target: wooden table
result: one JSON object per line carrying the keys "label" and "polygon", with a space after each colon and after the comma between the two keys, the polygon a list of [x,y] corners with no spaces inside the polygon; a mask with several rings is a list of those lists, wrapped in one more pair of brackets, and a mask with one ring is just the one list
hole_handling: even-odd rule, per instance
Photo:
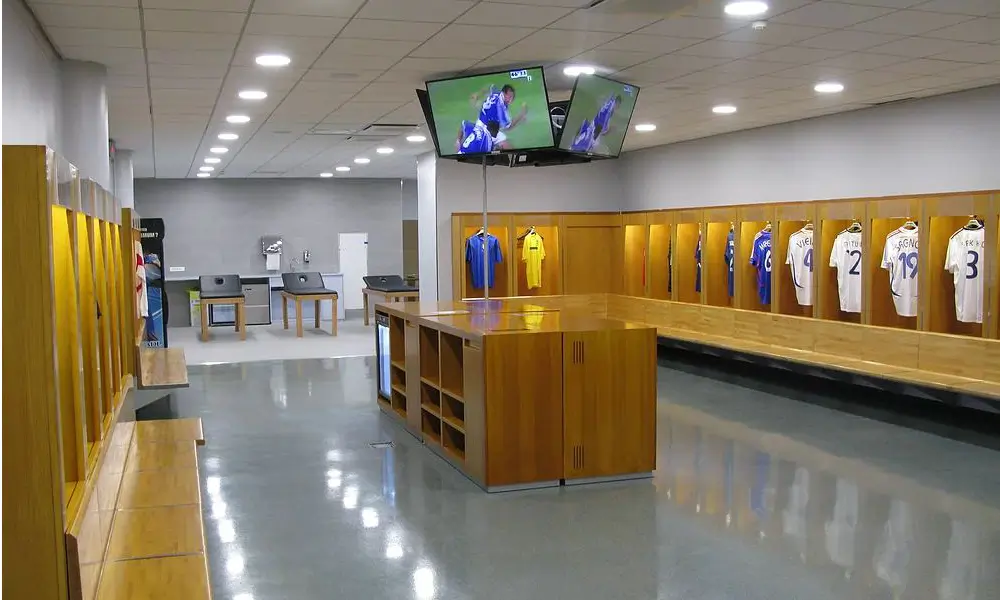
{"label": "wooden table", "polygon": [[288,299],[295,300],[296,337],[303,337],[302,312],[302,301],[314,301],[314,325],[317,329],[321,328],[321,318],[320,302],[329,299],[332,303],[332,312],[333,320],[331,332],[335,337],[338,333],[338,321],[337,317],[338,311],[338,294],[334,292],[327,293],[295,294],[285,291],[281,291],[283,327],[286,331],[289,327],[288,308]]}
{"label": "wooden table", "polygon": [[364,314],[364,325],[369,326],[369,314],[370,304],[369,295],[372,294],[382,297],[386,303],[400,300],[406,301],[415,300],[419,298],[419,290],[399,291],[388,291],[376,290],[366,287],[362,289]]}
{"label": "wooden table", "polygon": [[208,341],[208,314],[209,306],[215,304],[226,305],[233,304],[236,308],[236,317],[235,330],[240,333],[240,339],[245,341],[246,337],[245,306],[245,299],[241,296],[236,297],[210,298],[200,298],[201,332],[201,339],[204,343]]}

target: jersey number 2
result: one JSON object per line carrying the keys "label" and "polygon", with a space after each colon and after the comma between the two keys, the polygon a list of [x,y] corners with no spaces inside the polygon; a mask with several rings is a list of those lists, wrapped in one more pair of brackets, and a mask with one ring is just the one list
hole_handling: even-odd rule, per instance
{"label": "jersey number 2", "polygon": [[858,268],[860,264],[861,258],[861,252],[857,250],[848,251],[849,256],[856,259],[854,263],[851,267],[849,271],[849,275],[860,275],[860,271]]}

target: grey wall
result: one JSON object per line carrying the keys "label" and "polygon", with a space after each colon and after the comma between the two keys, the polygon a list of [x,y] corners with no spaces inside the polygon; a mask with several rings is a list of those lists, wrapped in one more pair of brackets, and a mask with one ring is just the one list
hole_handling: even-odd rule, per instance
{"label": "grey wall", "polygon": [[[621,171],[616,161],[609,160],[580,165],[548,167],[525,167],[521,168],[491,167],[487,169],[487,200],[490,212],[579,212],[620,210],[623,206],[625,191]],[[436,215],[438,297],[443,300],[452,299],[452,243],[451,214],[457,212],[478,212],[482,210],[483,188],[481,167],[449,160],[436,160]],[[422,281],[426,281],[421,267]]]}
{"label": "grey wall", "polygon": [[4,120],[2,138],[3,144],[40,144],[61,150],[59,134],[61,122],[61,92],[59,58],[49,45],[29,12],[21,0],[3,0],[2,17],[3,50],[2,71],[2,100]]}
{"label": "grey wall", "polygon": [[402,273],[402,210],[400,180],[244,179],[193,180],[189,179],[135,179],[135,206],[141,217],[159,217],[164,219],[166,228],[165,253],[168,265],[186,267],[185,275],[224,273],[257,274],[265,272],[264,259],[261,255],[260,236],[267,234],[282,235],[284,242],[282,269],[288,269],[290,258],[299,257],[304,249],[309,249],[312,257],[309,271],[339,272],[338,233],[365,232],[369,234],[368,269],[370,273]]}
{"label": "grey wall", "polygon": [[931,193],[1000,188],[1000,170],[997,157],[1000,134],[1000,85],[985,88],[740,132],[629,153],[620,161],[628,187],[627,209],[641,209]]}

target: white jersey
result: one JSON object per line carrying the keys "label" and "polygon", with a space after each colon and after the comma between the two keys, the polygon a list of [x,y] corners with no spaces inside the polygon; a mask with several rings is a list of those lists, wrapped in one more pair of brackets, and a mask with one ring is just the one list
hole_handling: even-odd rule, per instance
{"label": "white jersey", "polygon": [[137,316],[144,318],[149,316],[148,309],[148,305],[145,270],[142,247],[140,242],[134,241],[134,248],[135,262],[136,266],[134,283],[135,287]]}
{"label": "white jersey", "polygon": [[801,229],[789,236],[786,264],[790,266],[792,280],[795,287],[796,298],[799,305],[806,306],[812,306],[813,254],[813,231],[809,229]]}
{"label": "white jersey", "polygon": [[887,236],[882,258],[882,268],[889,271],[890,283],[890,288],[897,314],[904,317],[913,317],[917,316],[918,296],[918,228],[906,229],[901,227]]}
{"label": "white jersey", "polygon": [[956,317],[959,322],[982,323],[983,318],[985,253],[985,232],[983,228],[969,230],[963,228],[951,236],[948,246],[944,269],[954,275]]}
{"label": "white jersey", "polygon": [[862,272],[863,268],[862,253],[862,233],[844,230],[835,238],[828,266],[836,268],[841,312],[860,313],[862,305]]}

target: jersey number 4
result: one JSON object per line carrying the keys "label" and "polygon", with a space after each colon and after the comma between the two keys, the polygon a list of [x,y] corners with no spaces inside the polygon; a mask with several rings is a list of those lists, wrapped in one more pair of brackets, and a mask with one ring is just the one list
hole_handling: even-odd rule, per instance
{"label": "jersey number 4", "polygon": [[808,268],[810,272],[813,272],[813,249],[809,248],[804,256],[803,261],[804,266]]}

